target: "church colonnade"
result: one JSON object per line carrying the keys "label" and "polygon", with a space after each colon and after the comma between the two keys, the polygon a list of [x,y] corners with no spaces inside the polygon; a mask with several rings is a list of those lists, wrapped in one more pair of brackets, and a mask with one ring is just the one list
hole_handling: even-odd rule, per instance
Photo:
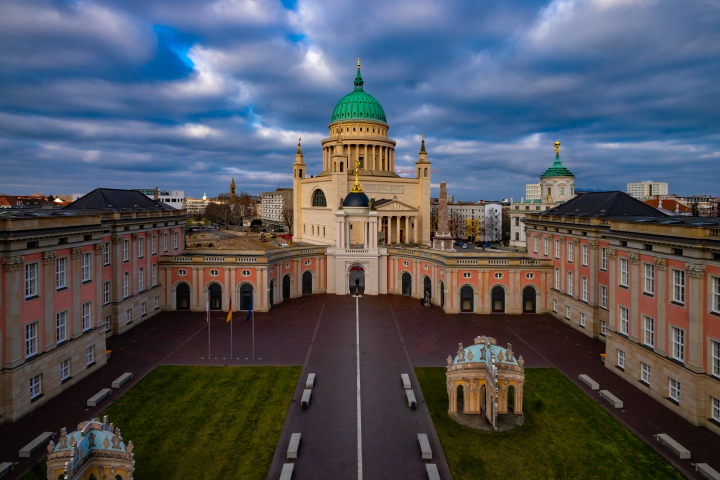
{"label": "church colonnade", "polygon": [[[347,143],[344,139],[343,154],[348,155],[348,171],[352,171],[356,161],[361,161],[361,169],[394,172],[394,147],[377,143]],[[328,143],[323,147],[323,171],[331,171],[331,158],[335,151],[335,146]]]}

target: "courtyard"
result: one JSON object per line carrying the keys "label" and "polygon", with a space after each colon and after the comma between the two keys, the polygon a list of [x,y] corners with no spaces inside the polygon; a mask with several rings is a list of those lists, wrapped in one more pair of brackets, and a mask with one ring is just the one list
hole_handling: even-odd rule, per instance
{"label": "courtyard", "polygon": [[[107,342],[113,353],[109,364],[18,422],[0,426],[0,454],[5,458],[16,457],[19,449],[43,431],[55,431],[106,412],[136,446],[137,477],[174,478],[176,473],[157,469],[165,462],[176,462],[178,475],[204,478],[184,463],[202,452],[212,452],[201,457],[215,478],[279,478],[291,433],[302,432],[302,443],[293,478],[356,478],[361,465],[363,478],[425,478],[425,462],[421,460],[416,435],[426,432],[442,478],[591,478],[595,475],[631,478],[698,478],[689,461],[673,459],[651,436],[666,432],[693,452],[693,462],[706,462],[715,467],[719,438],[706,429],[694,427],[603,367],[600,358],[604,345],[546,315],[445,315],[436,307],[421,307],[416,299],[392,295],[358,298],[314,294],[280,304],[267,314],[255,314],[255,360],[252,356],[251,324],[240,313],[234,318],[231,356],[229,327],[220,311],[212,317],[210,358],[204,313],[166,312]],[[472,431],[472,435],[483,435],[475,454],[457,446],[465,427],[448,423],[444,377],[445,358],[478,335],[494,336],[500,345],[513,344],[513,350],[524,358],[528,381],[525,391],[526,426],[499,436]],[[97,408],[87,408],[84,401],[127,370],[136,376]],[[584,372],[625,401],[624,409],[611,409],[576,378]],[[300,399],[308,372],[317,375],[310,409],[301,410]],[[408,373],[420,407],[414,411],[408,408],[399,375]],[[18,465],[13,478],[19,478],[44,457],[44,449]],[[163,439],[188,447],[142,449]],[[251,457],[259,476],[244,469],[242,455]],[[229,435],[218,426],[226,422],[234,427]],[[503,471],[495,465],[512,453],[517,457],[502,462]],[[198,424],[198,418],[209,418],[208,426]]]}

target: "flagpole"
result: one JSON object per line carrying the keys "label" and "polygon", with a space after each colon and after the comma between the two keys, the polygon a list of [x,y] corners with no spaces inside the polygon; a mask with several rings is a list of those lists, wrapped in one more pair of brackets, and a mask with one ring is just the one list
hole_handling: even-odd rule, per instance
{"label": "flagpole", "polygon": [[253,361],[254,359],[254,309],[252,312],[252,339]]}
{"label": "flagpole", "polygon": [[207,316],[208,326],[208,360],[210,360],[210,318],[209,303],[208,306]]}
{"label": "flagpole", "polygon": [[[230,351],[230,358],[232,361],[233,355],[232,349],[233,345],[233,339],[232,341],[233,336],[232,325],[233,327],[232,315],[230,320],[231,326],[231,332]],[[232,308],[231,306],[230,308]]]}

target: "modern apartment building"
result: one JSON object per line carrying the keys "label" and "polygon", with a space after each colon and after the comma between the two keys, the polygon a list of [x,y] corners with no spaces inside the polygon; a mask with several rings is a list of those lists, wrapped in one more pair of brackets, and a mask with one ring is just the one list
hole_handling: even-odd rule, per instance
{"label": "modern apartment building", "polygon": [[655,195],[667,195],[668,191],[668,183],[658,182],[654,182],[651,180],[645,180],[645,181],[634,183],[627,183],[627,194],[633,197],[641,200],[645,200]]}

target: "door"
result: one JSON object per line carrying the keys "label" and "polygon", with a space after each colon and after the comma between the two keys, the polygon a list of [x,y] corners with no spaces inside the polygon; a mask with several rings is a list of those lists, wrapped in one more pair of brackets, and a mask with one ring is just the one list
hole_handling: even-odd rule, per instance
{"label": "door", "polygon": [[240,305],[241,305],[240,309],[245,311],[250,310],[252,303],[253,291],[252,286],[248,284],[243,284],[240,290]]}
{"label": "door", "polygon": [[269,288],[269,305],[272,306],[273,306],[274,302],[274,280],[275,279],[271,280]]}
{"label": "door", "polygon": [[523,313],[535,313],[536,309],[536,293],[534,288],[530,286],[526,286],[523,291]]}
{"label": "door", "polygon": [[473,296],[474,293],[472,287],[465,285],[461,290],[461,312],[474,312],[474,300]]}
{"label": "door", "polygon": [[444,307],[444,293],[445,295],[444,288],[444,283],[442,282],[440,282],[440,306],[443,307]]}
{"label": "door", "polygon": [[210,310],[222,310],[222,290],[219,284],[214,283],[209,286],[209,290]]}
{"label": "door", "polygon": [[290,299],[291,293],[290,295],[291,290],[290,285],[290,277],[291,276],[287,275],[283,278],[282,287],[282,296],[283,300],[287,300]]}
{"label": "door", "polygon": [[359,265],[355,265],[350,267],[349,274],[349,292],[353,294],[356,293],[364,293],[364,288],[365,272],[363,268]]}
{"label": "door", "polygon": [[310,271],[307,271],[303,273],[302,278],[302,294],[304,295],[308,295],[312,294],[312,275]]}
{"label": "door", "polygon": [[431,298],[432,288],[432,283],[429,277],[426,276],[424,279],[424,298],[428,301],[430,301],[432,297]]}
{"label": "door", "polygon": [[409,296],[411,296],[411,285],[412,281],[410,273],[404,272],[402,276],[402,295]]}
{"label": "door", "polygon": [[190,288],[188,284],[184,283],[177,284],[176,293],[176,310],[189,310],[190,304]]}
{"label": "door", "polygon": [[505,299],[505,290],[500,286],[495,286],[492,291],[492,311],[495,313],[504,313]]}

